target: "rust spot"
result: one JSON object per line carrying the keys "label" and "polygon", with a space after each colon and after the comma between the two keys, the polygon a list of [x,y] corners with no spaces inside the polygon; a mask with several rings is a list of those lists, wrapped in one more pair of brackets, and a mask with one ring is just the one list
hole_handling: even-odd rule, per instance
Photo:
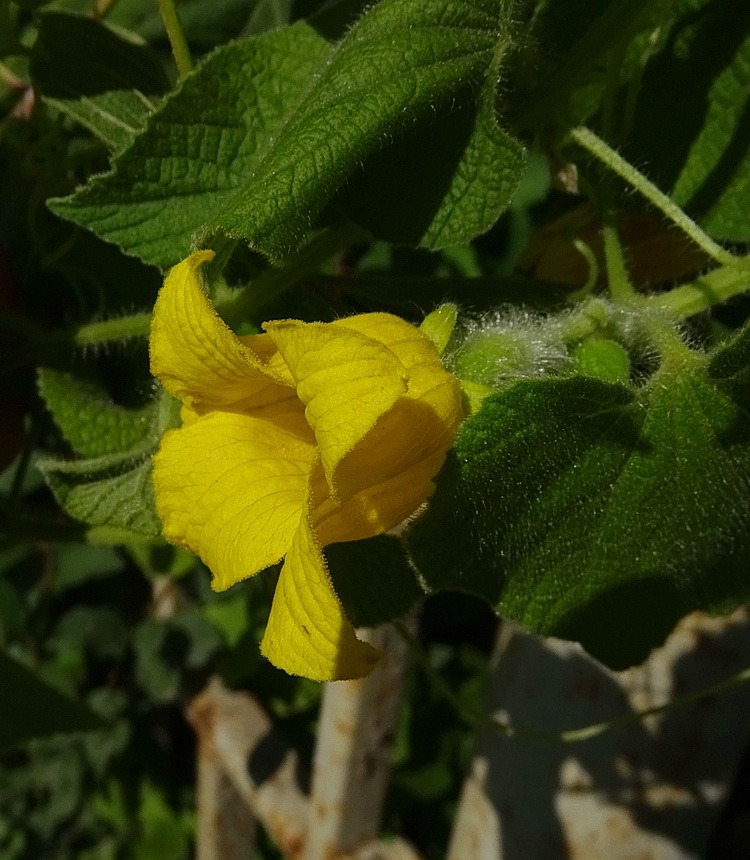
{"label": "rust spot", "polygon": [[187,718],[197,736],[199,744],[199,753],[202,758],[213,759],[217,757],[213,741],[217,719],[217,706],[215,700],[207,693],[201,693],[193,699],[186,709]]}
{"label": "rust spot", "polygon": [[354,737],[356,730],[355,726],[348,721],[339,719],[335,721],[334,725],[337,732],[346,737]]}
{"label": "rust spot", "polygon": [[281,850],[282,854],[289,860],[298,860],[302,855],[305,845],[305,841],[304,837],[298,833],[289,833],[284,826],[285,819],[275,811],[271,810],[268,814],[266,821],[267,830],[271,834]]}

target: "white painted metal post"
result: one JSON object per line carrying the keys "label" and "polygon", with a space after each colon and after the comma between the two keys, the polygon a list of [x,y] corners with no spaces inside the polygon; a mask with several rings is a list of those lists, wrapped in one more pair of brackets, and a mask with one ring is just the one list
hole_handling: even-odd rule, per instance
{"label": "white painted metal post", "polygon": [[308,837],[305,860],[329,860],[354,854],[376,838],[379,830],[382,807],[390,773],[392,740],[407,664],[406,645],[391,624],[357,633],[384,652],[384,656],[371,675],[361,680],[328,683],[323,697],[314,762]]}
{"label": "white painted metal post", "polygon": [[[745,684],[717,695],[640,720],[588,740],[567,744],[506,737],[489,726],[482,731],[471,773],[465,783],[447,860],[631,860],[635,857],[653,857],[662,860],[695,860],[702,857],[750,733],[750,685]],[[613,719],[620,715],[666,704],[674,697],[694,693],[739,673],[750,663],[750,615],[744,608],[722,619],[695,612],[681,620],[662,648],[656,649],[642,665],[619,673],[608,671],[573,643],[530,636],[507,626],[499,644],[488,708],[500,720],[538,731],[560,732]]]}

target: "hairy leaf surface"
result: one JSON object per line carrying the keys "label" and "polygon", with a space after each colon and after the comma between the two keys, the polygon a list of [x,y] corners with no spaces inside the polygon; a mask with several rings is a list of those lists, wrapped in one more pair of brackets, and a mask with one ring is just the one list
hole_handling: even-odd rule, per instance
{"label": "hairy leaf surface", "polygon": [[31,54],[31,74],[47,102],[88,128],[115,152],[121,152],[143,130],[147,117],[154,109],[169,85],[157,56],[146,46],[127,38],[103,23],[88,17],[50,10],[40,17],[39,33]]}
{"label": "hairy leaf surface", "polygon": [[483,595],[503,613],[537,632],[581,641],[592,654],[617,669],[641,661],[682,615],[694,609],[721,610],[735,606],[750,596],[747,572],[750,556],[750,431],[746,374],[714,378],[710,372],[723,364],[719,354],[708,367],[704,357],[692,353],[679,365],[664,366],[640,391],[583,378],[520,382],[508,392],[488,397],[479,413],[467,423],[439,479],[437,492],[425,517],[417,523],[409,538],[414,559],[432,587],[461,587]]}
{"label": "hairy leaf surface", "polygon": [[[413,210],[396,237],[435,248],[467,241],[490,226],[509,201],[523,171],[523,148],[498,127],[495,117],[495,87],[502,57],[511,42],[509,3],[504,0],[384,0],[369,10],[334,49],[305,24],[221,48],[208,58],[150,120],[145,133],[116,161],[113,173],[95,178],[74,196],[53,203],[53,209],[148,262],[167,267],[186,255],[193,246],[210,244],[217,233],[242,240],[272,259],[296,249],[328,203],[370,158],[394,145],[398,158],[413,162],[409,149],[411,138],[459,105],[466,106],[459,117],[458,135],[443,123],[418,152],[418,160],[432,164],[431,183],[413,176],[400,193]],[[398,211],[397,201],[386,201],[388,212]]]}
{"label": "hairy leaf surface", "polygon": [[140,409],[129,409],[113,404],[98,386],[83,381],[71,374],[44,368],[38,374],[39,389],[58,426],[67,440],[77,452],[87,457],[97,457],[129,450],[146,442],[155,432],[157,405],[155,401]]}

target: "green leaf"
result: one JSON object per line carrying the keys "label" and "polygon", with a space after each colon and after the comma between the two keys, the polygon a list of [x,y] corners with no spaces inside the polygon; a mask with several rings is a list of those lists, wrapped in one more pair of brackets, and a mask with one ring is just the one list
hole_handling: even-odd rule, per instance
{"label": "green leaf", "polygon": [[412,568],[409,564],[400,540],[383,535],[368,540],[329,545],[325,549],[325,554],[336,593],[344,606],[348,616],[355,626],[374,626],[403,616],[423,594]]}
{"label": "green leaf", "polygon": [[148,47],[92,18],[58,11],[49,11],[40,16],[38,36],[31,53],[31,75],[47,102],[88,128],[116,153],[122,150],[144,129],[146,119],[170,84],[157,57]]}
{"label": "green leaf", "polygon": [[457,94],[453,108],[437,119],[401,135],[363,164],[364,176],[350,182],[338,203],[351,218],[384,240],[437,250],[467,244],[492,226],[513,197],[524,171],[525,153],[521,145],[499,127],[495,113],[495,80],[489,76],[478,99],[474,94],[463,98]]}
{"label": "green leaf", "polygon": [[711,354],[709,368],[711,376],[715,379],[730,379],[742,374],[747,374],[750,367],[750,322],[747,322],[742,329],[726,342],[719,347]]}
{"label": "green leaf", "polygon": [[71,446],[79,453],[87,457],[97,457],[129,450],[149,442],[155,432],[158,406],[155,401],[140,409],[128,409],[114,404],[102,389],[71,374],[43,368],[38,373],[39,390],[56,423]]}
{"label": "green leaf", "polygon": [[510,94],[511,110],[518,127],[546,134],[557,124],[565,128],[584,122],[599,108],[607,87],[615,73],[621,85],[638,75],[649,56],[654,38],[667,29],[677,11],[675,7],[684,0],[580,0],[573,6],[566,0],[544,0],[531,11],[536,38],[540,45],[537,62],[529,62],[530,51],[519,53],[519,66],[514,81],[516,85]]}
{"label": "green leaf", "polygon": [[134,535],[156,537],[161,533],[161,525],[156,511],[151,475],[152,467],[150,453],[130,453],[73,461],[42,460],[38,465],[59,503],[71,516],[92,526],[116,527]]}
{"label": "green leaf", "polygon": [[672,31],[663,49],[647,68],[637,106],[633,139],[626,154],[636,164],[646,164],[651,178],[716,238],[729,241],[747,241],[750,237],[750,208],[746,203],[746,191],[750,178],[750,7],[731,0],[714,0],[681,19]]}
{"label": "green leaf", "polygon": [[198,235],[206,237],[217,231],[242,240],[271,258],[281,257],[299,245],[306,231],[328,200],[368,157],[380,151],[385,141],[401,136],[420,124],[431,124],[436,114],[447,110],[466,93],[487,93],[487,107],[457,164],[452,165],[457,177],[432,175],[433,186],[442,185],[447,198],[445,209],[434,214],[434,224],[426,225],[425,244],[432,248],[455,243],[453,218],[465,214],[459,196],[487,177],[480,168],[490,150],[495,157],[501,141],[506,154],[513,150],[513,163],[495,162],[495,182],[507,194],[512,183],[501,181],[522,163],[518,148],[494,125],[494,87],[500,59],[511,43],[509,2],[493,0],[383,0],[368,11],[341,42],[294,115],[284,127],[271,151],[248,183]]}
{"label": "green leaf", "polygon": [[585,378],[527,381],[486,399],[480,412],[466,424],[438,480],[438,488],[426,514],[407,537],[415,561],[431,587],[461,587],[484,596],[504,614],[536,632],[580,641],[597,658],[617,669],[642,661],[682,615],[694,609],[726,611],[750,597],[750,424],[747,407],[750,391],[746,376],[715,381],[708,373],[705,358],[693,353],[683,360],[667,362],[640,391]]}
{"label": "green leaf", "polygon": [[[268,257],[279,258],[298,246],[327,203],[364,164],[392,140],[395,157],[404,159],[409,187],[400,189],[412,208],[406,210],[397,236],[435,248],[463,242],[490,226],[510,200],[523,168],[522,148],[501,131],[495,120],[495,86],[502,56],[510,44],[510,0],[383,0],[359,20],[334,51],[309,26],[301,24],[257,39],[237,43],[215,51],[150,120],[146,131],[116,163],[113,174],[95,178],[74,196],[51,203],[54,211],[121,245],[125,251],[162,266],[173,264],[191,250],[190,233],[199,245],[209,244],[216,233],[243,240]],[[435,146],[435,118],[451,114],[461,122],[440,121],[438,130],[451,132],[443,144]],[[381,203],[389,213],[398,212],[391,185],[390,199]],[[415,159],[424,163],[418,175],[409,168]]]}
{"label": "green leaf", "polygon": [[52,590],[58,594],[81,585],[95,579],[106,578],[122,570],[124,565],[122,559],[112,547],[101,547],[71,544],[58,547],[56,554],[56,567]]}
{"label": "green leaf", "polygon": [[169,806],[161,790],[146,779],[140,786],[138,817],[141,831],[135,843],[133,851],[134,860],[183,860],[189,854],[189,842],[185,828],[178,814]]}
{"label": "green leaf", "polygon": [[187,669],[198,670],[204,669],[213,656],[222,646],[221,634],[194,607],[183,611],[169,619],[166,623],[148,619],[140,624],[134,635],[134,644],[136,655],[136,677],[139,684],[153,700],[162,703],[172,701],[177,697],[183,675]]}
{"label": "green leaf", "polygon": [[304,24],[222,47],[213,52],[152,115],[143,134],[115,162],[114,173],[96,178],[73,196],[50,203],[54,212],[89,228],[103,238],[120,245],[125,252],[166,269],[175,264],[192,250],[191,236],[226,205],[231,196],[257,168],[299,102],[306,87],[329,52],[329,44]]}
{"label": "green leaf", "polygon": [[85,731],[104,727],[104,723],[82,702],[69,698],[44,682],[32,671],[0,651],[0,688],[4,691],[2,709],[0,713],[0,748],[7,748],[32,739],[67,732]]}

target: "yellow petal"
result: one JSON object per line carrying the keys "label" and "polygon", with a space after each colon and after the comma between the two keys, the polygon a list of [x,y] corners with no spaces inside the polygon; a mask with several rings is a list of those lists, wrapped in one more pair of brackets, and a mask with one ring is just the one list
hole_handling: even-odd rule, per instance
{"label": "yellow petal", "polygon": [[240,410],[271,404],[294,396],[291,390],[292,380],[286,372],[280,370],[281,362],[269,362],[270,354],[262,357],[238,339],[218,316],[200,284],[197,271],[200,265],[214,256],[212,251],[201,251],[193,254],[170,270],[155,304],[150,339],[151,369],[171,394],[199,411],[206,407]]}
{"label": "yellow petal", "polygon": [[[382,523],[387,530],[413,513],[432,491],[434,478],[443,462],[445,453],[453,444],[459,427],[465,416],[461,390],[457,379],[444,368],[434,345],[422,332],[404,321],[386,314],[366,314],[339,321],[334,325],[352,327],[385,344],[399,359],[407,371],[407,390],[338,464],[338,481],[345,486],[355,486],[359,492],[352,497],[355,506],[348,511],[341,511],[340,522],[365,517],[370,524]],[[357,504],[361,513],[353,514]]]}
{"label": "yellow petal", "polygon": [[404,367],[394,352],[376,340],[353,329],[326,323],[304,323],[292,320],[265,323],[265,328],[278,347],[297,385],[297,395],[306,406],[306,418],[315,432],[323,466],[334,498],[346,498],[359,488],[357,482],[341,485],[337,473],[338,464],[407,390]]}
{"label": "yellow petal", "polygon": [[290,547],[306,497],[308,477],[314,455],[314,439],[304,419],[303,406],[294,400],[290,408],[284,405],[263,410],[264,418],[217,411],[197,418],[189,424],[164,435],[159,453],[154,458],[154,484],[157,508],[166,539],[198,554],[214,575],[213,588],[222,590],[280,560]]}
{"label": "yellow petal", "polygon": [[442,367],[436,347],[428,337],[415,326],[398,317],[384,313],[369,313],[356,315],[334,321],[332,326],[356,331],[383,344],[397,357],[408,373],[417,366],[423,364]]}
{"label": "yellow petal", "polygon": [[387,532],[402,523],[418,511],[434,489],[434,479],[445,459],[445,451],[438,451],[431,456],[417,461],[409,468],[395,476],[369,487],[342,504],[336,504],[329,498],[323,498],[314,513],[314,525],[322,547],[334,543],[360,540]]}
{"label": "yellow petal", "polygon": [[261,646],[262,653],[276,666],[290,673],[321,681],[354,679],[368,675],[378,660],[381,653],[367,643],[357,639],[352,626],[345,616],[331,584],[324,559],[305,510],[300,521],[279,578],[267,627]]}

